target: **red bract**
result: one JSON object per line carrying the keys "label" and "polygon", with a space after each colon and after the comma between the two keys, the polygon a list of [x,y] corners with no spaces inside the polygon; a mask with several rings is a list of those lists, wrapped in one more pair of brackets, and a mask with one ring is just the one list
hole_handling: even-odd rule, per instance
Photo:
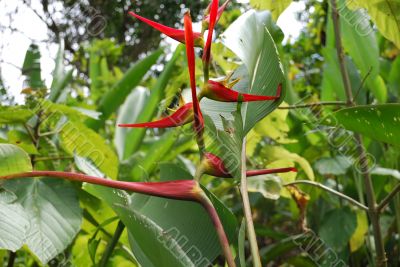
{"label": "red bract", "polygon": [[212,38],[214,28],[217,18],[218,12],[218,8],[219,0],[212,0],[211,6],[210,9],[209,22],[209,26],[206,44],[205,45],[203,53],[203,61],[206,62],[207,65],[210,59],[210,54]]}
{"label": "red bract", "polygon": [[282,85],[280,84],[278,85],[277,92],[275,96],[265,96],[240,93],[224,86],[223,84],[215,81],[209,80],[206,88],[202,90],[201,95],[202,97],[206,97],[213,100],[217,101],[226,102],[242,102],[263,101],[274,100],[279,99],[281,93]]}
{"label": "red bract", "polygon": [[204,122],[197,97],[196,85],[195,74],[195,61],[194,44],[192,26],[192,22],[189,11],[187,12],[184,17],[185,36],[186,50],[188,65],[190,80],[191,92],[193,104],[194,118],[195,129],[197,133],[202,133],[204,129]]}
{"label": "red bract", "polygon": [[181,107],[177,110],[171,115],[162,119],[156,121],[144,123],[126,124],[121,124],[117,125],[120,127],[139,128],[162,128],[175,127],[183,125],[193,121],[193,105],[192,103],[188,103]]}
{"label": "red bract", "polygon": [[[204,156],[203,162],[202,162],[204,170],[205,173],[214,176],[228,178],[232,178],[232,176],[229,172],[224,165],[223,160],[217,156],[211,153],[205,153]],[[266,169],[256,170],[251,170],[246,172],[246,176],[250,177],[253,176],[268,174],[279,173],[293,172],[297,172],[297,168],[289,167],[287,168]]]}
{"label": "red bract", "polygon": [[[184,30],[175,29],[153,21],[146,18],[142,17],[131,11],[128,14],[144,22],[152,27],[168,36],[173,39],[179,42],[184,43],[185,43],[185,37]],[[197,32],[193,32],[194,43],[198,46],[203,46],[203,41],[202,34]]]}
{"label": "red bract", "polygon": [[[229,0],[227,0],[227,2],[226,0],[222,6],[218,8],[217,16],[216,17],[216,22],[215,22],[216,24],[219,20],[228,3],[231,1]],[[210,15],[206,15],[203,20],[205,22],[210,23]],[[211,8],[211,3],[208,8],[208,9]]]}

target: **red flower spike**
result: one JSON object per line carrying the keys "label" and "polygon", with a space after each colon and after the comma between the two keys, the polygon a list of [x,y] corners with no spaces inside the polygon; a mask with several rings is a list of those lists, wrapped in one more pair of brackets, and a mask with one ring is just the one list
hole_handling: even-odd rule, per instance
{"label": "red flower spike", "polygon": [[[225,167],[223,162],[222,159],[215,155],[211,153],[205,153],[203,163],[202,163],[205,173],[213,176],[227,178],[232,178],[232,176],[229,172]],[[258,170],[251,170],[246,172],[246,176],[251,177],[251,176],[255,176],[267,174],[280,173],[293,172],[297,172],[297,168],[289,167],[287,168],[266,169]]]}
{"label": "red flower spike", "polygon": [[[228,1],[225,1],[223,5],[218,8],[217,16],[216,18],[216,22],[215,22],[216,24],[219,20],[223,12],[230,1],[231,0],[226,0]],[[210,15],[206,15],[203,20],[204,22],[209,23],[210,23]],[[211,3],[208,8],[206,9],[210,9],[211,5]]]}
{"label": "red flower spike", "polygon": [[281,94],[282,86],[281,84],[278,85],[277,92],[275,96],[265,96],[240,93],[229,88],[224,86],[223,84],[215,81],[209,80],[207,88],[201,92],[201,96],[217,101],[226,102],[243,102],[264,101],[280,99],[279,98]]}
{"label": "red flower spike", "polygon": [[194,44],[192,26],[192,22],[189,11],[187,12],[184,17],[185,36],[186,50],[190,80],[191,91],[193,104],[194,118],[195,128],[196,132],[201,133],[204,129],[204,122],[197,97],[196,87],[195,72],[195,61]]}
{"label": "red flower spike", "polygon": [[[166,35],[171,38],[179,42],[184,43],[185,43],[185,37],[184,30],[175,29],[153,21],[138,15],[131,11],[128,14],[138,19],[147,24]],[[194,42],[197,46],[202,47],[203,45],[203,41],[202,34],[198,32],[194,32],[193,34]]]}
{"label": "red flower spike", "polygon": [[206,43],[204,48],[203,57],[203,61],[206,62],[207,65],[210,60],[210,55],[211,45],[214,27],[217,19],[218,11],[219,0],[212,0],[209,17],[209,25],[207,38]]}
{"label": "red flower spike", "polygon": [[189,123],[194,120],[193,119],[193,104],[191,103],[187,103],[174,112],[173,114],[169,116],[156,121],[144,123],[128,124],[119,124],[118,127],[141,128],[162,128],[175,127],[183,125]]}

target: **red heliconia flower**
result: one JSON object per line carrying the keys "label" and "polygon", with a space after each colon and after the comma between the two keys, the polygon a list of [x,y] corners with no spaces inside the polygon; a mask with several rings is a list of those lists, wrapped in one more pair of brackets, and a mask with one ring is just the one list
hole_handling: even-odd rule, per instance
{"label": "red heliconia flower", "polygon": [[243,102],[262,101],[275,100],[280,98],[282,87],[281,83],[278,85],[277,92],[275,96],[265,96],[240,93],[231,89],[227,87],[222,83],[210,80],[209,80],[206,88],[201,91],[201,97],[206,97],[213,100],[217,101],[226,102]]}
{"label": "red heliconia flower", "polygon": [[[218,177],[228,178],[232,178],[232,176],[226,168],[221,158],[211,153],[205,152],[202,164],[203,169],[206,174]],[[297,168],[289,167],[287,168],[266,169],[256,170],[251,170],[246,172],[246,176],[250,177],[253,176],[268,174],[279,173],[293,172],[297,172]]]}
{"label": "red heliconia flower", "polygon": [[187,103],[174,112],[173,114],[169,116],[156,121],[144,123],[126,124],[119,124],[118,127],[139,128],[162,128],[175,127],[183,125],[189,123],[193,121],[193,104],[191,103]]}
{"label": "red heliconia flower", "polygon": [[204,120],[200,108],[199,102],[197,98],[196,84],[195,75],[195,61],[194,44],[192,26],[192,22],[189,11],[187,12],[184,17],[185,36],[186,50],[188,65],[190,80],[191,92],[193,104],[194,118],[194,125],[196,133],[200,133],[204,131]]}
{"label": "red heliconia flower", "polygon": [[[223,12],[230,1],[231,0],[228,0],[224,2],[224,4],[219,7],[218,10],[215,23],[217,23],[219,20]],[[205,16],[203,20],[205,22],[210,23],[210,14],[209,14]],[[207,9],[209,10],[211,7],[211,2]]]}
{"label": "red heliconia flower", "polygon": [[[173,39],[179,42],[184,43],[185,43],[185,37],[184,30],[177,29],[169,27],[159,23],[153,21],[138,15],[131,11],[128,14],[144,22],[159,31]],[[202,36],[202,34],[198,32],[193,32],[194,44],[197,46],[202,47],[204,42]]]}
{"label": "red heliconia flower", "polygon": [[213,32],[215,25],[217,19],[218,11],[219,0],[212,0],[211,4],[210,5],[209,24],[208,33],[206,43],[204,47],[203,56],[202,60],[208,64],[210,60],[211,46]]}

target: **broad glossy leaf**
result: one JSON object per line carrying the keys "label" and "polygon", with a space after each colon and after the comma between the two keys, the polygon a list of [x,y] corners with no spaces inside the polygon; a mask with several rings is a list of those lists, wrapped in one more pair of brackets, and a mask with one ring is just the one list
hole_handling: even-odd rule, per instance
{"label": "broad glossy leaf", "polygon": [[247,70],[249,77],[249,87],[246,86],[244,92],[259,95],[276,95],[278,85],[282,83],[282,97],[276,101],[253,102],[243,105],[242,112],[245,134],[260,120],[275,109],[283,100],[285,93],[286,83],[282,67],[274,41],[270,33],[273,23],[268,24],[270,17],[270,13],[266,12],[262,12],[248,11],[237,19],[223,34],[222,38],[224,45],[233,51],[243,62]]}
{"label": "broad glossy leaf", "polygon": [[394,145],[400,145],[400,139],[398,138],[400,135],[400,104],[383,104],[385,105],[365,106],[361,106],[342,109],[334,113],[332,118],[328,118],[324,120],[324,123],[335,126],[335,127],[339,125],[350,131],[356,132],[374,139]]}
{"label": "broad glossy leaf", "polygon": [[72,241],[80,228],[82,217],[81,211],[74,187],[67,181],[56,180],[49,178],[44,179],[30,178],[26,179],[20,179],[8,181],[4,184],[4,188],[9,191],[14,193],[17,197],[14,203],[20,204],[23,208],[30,223],[24,242],[29,248],[39,259],[44,264],[65,250]]}
{"label": "broad glossy leaf", "polygon": [[372,20],[376,25],[383,36],[384,36],[395,44],[399,49],[400,47],[400,0],[380,0],[358,1],[353,1],[347,0],[346,2],[351,9],[359,9],[361,8],[366,9]]}
{"label": "broad glossy leaf", "polygon": [[[84,185],[87,191],[104,200],[115,210],[128,229],[130,237],[130,241],[133,252],[142,266],[205,266],[220,253],[219,243],[214,229],[208,216],[202,207],[196,203],[158,198],[137,194],[130,195],[126,192],[92,185]],[[227,209],[215,197],[211,198],[223,222],[228,235],[233,239],[236,228],[236,222],[232,213]],[[191,175],[173,164],[167,164],[161,167],[161,175],[163,180],[180,179],[191,179]]]}
{"label": "broad glossy leaf", "polygon": [[[144,108],[149,96],[149,91],[143,87],[139,86],[129,94],[124,103],[120,108],[118,114],[117,120],[117,124],[126,123],[135,123],[142,109]],[[120,127],[116,127],[115,130],[114,143],[120,159],[122,160],[124,156],[125,147],[127,142],[130,142],[129,138],[127,138],[128,134],[132,129]]]}
{"label": "broad glossy leaf", "polygon": [[31,162],[28,154],[22,149],[15,145],[9,144],[0,144],[0,176],[3,176],[16,173],[23,172],[27,172],[32,170]]}
{"label": "broad glossy leaf", "polygon": [[30,226],[30,223],[28,217],[20,203],[16,203],[17,196],[11,192],[5,190],[0,187],[0,249],[5,249],[15,251],[22,247],[23,243],[24,245],[26,235]]}
{"label": "broad glossy leaf", "polygon": [[127,71],[124,75],[102,98],[97,110],[102,113],[101,119],[97,122],[95,121],[90,123],[96,128],[102,125],[107,118],[114,112],[118,109],[121,104],[123,104],[126,98],[130,93],[141,81],[144,76],[155,63],[160,56],[164,52],[160,49],[159,49],[135,64],[130,68]]}

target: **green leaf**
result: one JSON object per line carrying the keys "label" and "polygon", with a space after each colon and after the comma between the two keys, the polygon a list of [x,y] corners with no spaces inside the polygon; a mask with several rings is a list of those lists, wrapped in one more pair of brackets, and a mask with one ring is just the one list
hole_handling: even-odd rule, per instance
{"label": "green leaf", "polygon": [[380,0],[358,1],[353,1],[347,0],[348,8],[355,9],[359,9],[361,8],[366,9],[372,20],[376,25],[383,36],[391,41],[400,49],[400,0]]}
{"label": "green leaf", "polygon": [[29,135],[22,131],[16,130],[9,130],[7,134],[8,139],[8,143],[11,143],[21,148],[26,152],[31,155],[35,155],[39,154],[39,153],[32,141],[31,137]]}
{"label": "green leaf", "polygon": [[[343,249],[347,245],[356,229],[357,225],[357,218],[356,214],[351,211],[347,206],[345,208],[334,210],[330,212],[324,216],[324,220],[321,225],[319,231],[319,235],[324,242],[330,247],[335,250],[339,250]],[[339,225],[341,226],[340,231],[336,231]]]}
{"label": "green leaf", "polygon": [[24,241],[32,252],[36,255],[44,265],[60,253],[64,251],[73,240],[75,236],[79,231],[82,219],[82,214],[74,187],[68,182],[49,178],[47,179],[22,179],[7,181],[4,185],[5,189],[15,194],[17,198],[14,203],[22,205],[30,224]]}
{"label": "green leaf", "polygon": [[400,129],[399,125],[400,121],[400,104],[383,104],[385,105],[363,106],[342,109],[332,114],[333,117],[329,117],[324,120],[323,123],[337,127],[339,125],[346,129],[369,137],[380,141],[395,145],[400,145]]}
{"label": "green leaf", "polygon": [[41,76],[41,71],[40,60],[41,56],[40,53],[39,48],[36,44],[31,44],[28,49],[26,53],[22,69],[22,73],[25,77],[26,75],[27,81],[29,86],[34,89],[41,88],[44,86]]}
{"label": "green leaf", "polygon": [[130,68],[124,75],[104,96],[101,100],[97,110],[102,113],[100,121],[94,123],[95,127],[97,128],[114,112],[123,104],[126,98],[131,92],[141,81],[144,76],[155,63],[160,56],[164,52],[160,49],[159,49],[137,63]]}
{"label": "green leaf", "polygon": [[[184,45],[178,45],[172,57],[165,66],[163,71],[153,88],[150,91],[150,95],[147,102],[145,108],[141,112],[136,121],[139,122],[147,122],[152,120],[156,113],[159,106],[160,102],[165,96],[165,89],[168,83],[175,68],[176,61],[181,57],[182,51],[184,51]],[[127,135],[126,139],[130,142],[126,143],[125,150],[125,158],[129,157],[133,153],[138,150],[145,135],[147,129],[141,128],[137,128],[131,130]]]}
{"label": "green leaf", "polygon": [[0,107],[0,124],[9,124],[22,123],[26,123],[34,114],[32,111],[22,106],[2,106],[4,107]]}
{"label": "green leaf", "polygon": [[17,197],[12,192],[6,191],[0,188],[0,249],[5,249],[15,251],[21,248],[24,243],[26,234],[30,226],[30,223],[26,213],[20,203],[16,203],[15,201]]}
{"label": "green leaf", "polygon": [[[239,91],[260,95],[276,95],[278,85],[282,83],[282,97],[276,101],[267,101],[247,103],[243,104],[242,113],[244,125],[244,132],[247,133],[259,121],[279,106],[283,100],[285,93],[286,85],[285,78],[275,43],[270,33],[274,24],[270,21],[270,13],[249,11],[241,16],[224,32],[222,37],[223,43],[237,55],[243,62],[247,69],[249,86],[240,89],[236,87]],[[224,111],[230,107],[230,113],[233,109],[234,104],[225,103],[219,110]]]}
{"label": "green leaf", "polygon": [[235,178],[240,179],[241,175],[241,155],[243,140],[243,126],[241,116],[238,111],[231,113],[232,119],[229,120],[221,116],[221,118],[223,125],[223,130],[217,129],[210,117],[206,115],[204,116],[205,128],[205,143],[207,151],[221,158],[230,174]]}
{"label": "green leaf", "polygon": [[277,21],[278,18],[281,13],[291,4],[292,0],[278,0],[280,1],[272,0],[250,0],[250,4],[255,8],[261,10],[271,10],[274,21]]}
{"label": "green leaf", "polygon": [[346,174],[347,170],[352,164],[353,161],[347,157],[343,156],[337,156],[333,158],[323,158],[319,160],[315,163],[315,167],[318,172],[323,175],[342,175]]}
{"label": "green leaf", "polygon": [[59,98],[62,94],[63,91],[70,82],[71,82],[72,78],[73,70],[71,69],[72,70],[65,71],[64,60],[64,54],[65,50],[64,45],[64,41],[60,41],[59,49],[56,56],[55,63],[55,68],[53,71],[53,80],[51,85],[50,90],[49,100],[53,102],[58,102]]}
{"label": "green leaf", "polygon": [[280,196],[282,185],[281,179],[277,176],[273,175],[261,175],[263,176],[259,176],[253,177],[248,179],[248,191],[253,193],[256,192],[262,194],[265,198],[275,200],[277,200]]}
{"label": "green leaf", "polygon": [[[217,237],[211,221],[203,208],[197,203],[165,199],[137,194],[130,195],[126,192],[92,185],[85,185],[85,189],[92,194],[104,200],[114,209],[129,231],[130,241],[133,253],[141,265],[146,267],[169,266],[205,266],[216,258],[221,251]],[[234,239],[236,227],[236,221],[234,215],[219,201],[213,196],[209,195],[220,216],[229,237]],[[192,179],[190,174],[173,164],[166,164],[161,166],[161,174],[162,180],[181,179]]]}
{"label": "green leaf", "polygon": [[70,154],[77,154],[83,157],[87,157],[91,159],[101,171],[111,178],[116,179],[118,172],[118,159],[115,153],[101,136],[81,122],[72,120],[64,120],[59,121],[57,128],[61,144],[65,151]]}
{"label": "green leaf", "polygon": [[30,159],[28,154],[23,150],[16,145],[8,144],[0,144],[0,176],[3,176],[23,172],[27,172],[32,171],[32,167]]}
{"label": "green leaf", "polygon": [[[142,109],[144,108],[149,96],[149,92],[146,88],[138,86],[130,94],[126,99],[124,103],[120,108],[118,114],[117,120],[117,124],[125,123],[135,123]],[[132,129],[120,127],[116,127],[115,131],[114,142],[117,151],[120,159],[122,160],[125,153],[125,147],[127,142],[131,142],[129,138],[127,138],[128,134]]]}

